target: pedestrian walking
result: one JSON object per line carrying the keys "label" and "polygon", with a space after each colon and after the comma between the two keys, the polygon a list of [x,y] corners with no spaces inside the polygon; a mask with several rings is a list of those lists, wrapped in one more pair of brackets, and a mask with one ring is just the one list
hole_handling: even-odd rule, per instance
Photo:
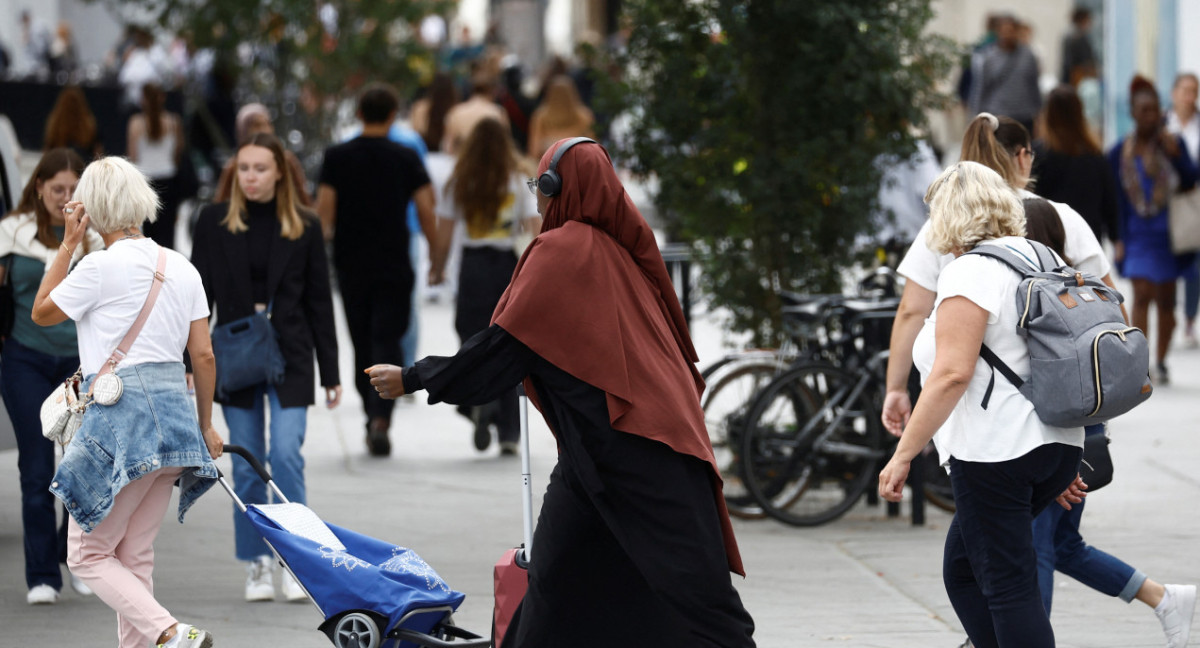
{"label": "pedestrian walking", "polygon": [[546,89],[543,100],[533,112],[530,119],[528,143],[528,153],[531,158],[538,159],[553,144],[561,139],[579,136],[592,137],[595,119],[593,113],[581,100],[573,80],[565,74],[553,78]]}
{"label": "pedestrian walking", "polygon": [[[1167,129],[1169,133],[1180,136],[1185,144],[1187,152],[1195,164],[1200,158],[1200,116],[1197,111],[1197,98],[1200,91],[1200,81],[1194,73],[1186,72],[1177,75],[1172,88],[1172,105],[1167,117]],[[1200,305],[1200,264],[1195,264],[1183,277],[1185,281],[1184,311],[1185,315],[1184,344],[1190,349],[1199,346],[1195,332],[1195,324]]]}
{"label": "pedestrian walking", "polygon": [[[1050,505],[1033,520],[1033,544],[1037,554],[1039,590],[1047,615],[1051,613],[1055,570],[1059,571],[1106,595],[1119,598],[1127,603],[1137,599],[1153,609],[1163,628],[1168,648],[1184,648],[1187,644],[1194,607],[1196,590],[1194,585],[1163,585],[1151,579],[1143,572],[1084,541],[1079,529],[1082,515],[1087,499],[1066,508]],[[1052,249],[1070,266],[1071,260],[1064,252],[1065,233],[1057,213],[1049,202],[1039,198],[1024,200],[1027,238],[1044,244]],[[1085,426],[1085,436],[1106,435],[1105,424]]]}
{"label": "pedestrian walking", "polygon": [[361,397],[367,420],[366,443],[371,456],[386,456],[391,453],[390,427],[394,402],[380,398],[362,371],[373,364],[402,362],[401,338],[408,329],[415,276],[409,256],[408,203],[415,202],[421,227],[427,241],[435,240],[434,196],[426,170],[415,152],[388,139],[388,133],[400,106],[395,91],[379,83],[368,86],[360,96],[358,114],[363,123],[361,136],[326,150],[316,204],[327,239],[333,240],[333,258],[354,352],[355,385]]}
{"label": "pedestrian walking", "polygon": [[[478,123],[464,144],[437,209],[439,220],[436,245],[442,265],[432,269],[433,281],[442,281],[456,227],[461,223],[464,229],[456,305],[455,328],[462,343],[489,326],[493,311],[507,287],[526,239],[523,233],[536,233],[541,227],[534,196],[525,187],[528,174],[505,126],[494,119],[484,119]],[[467,410],[474,424],[474,446],[484,452],[490,445],[494,427],[502,455],[515,455],[520,434],[517,390],[513,388],[496,400]]]}
{"label": "pedestrian walking", "polygon": [[[323,240],[316,214],[298,204],[280,141],[270,134],[257,134],[248,139],[238,150],[231,202],[208,206],[200,212],[194,235],[192,258],[220,325],[265,311],[279,342],[284,368],[282,380],[276,384],[262,383],[218,394],[232,443],[249,449],[259,460],[270,466],[275,482],[289,502],[307,502],[301,449],[307,430],[307,408],[314,403],[314,354],[327,408],[337,407],[341,397],[333,307]],[[274,600],[271,551],[250,522],[234,507],[235,557],[247,564],[246,601]],[[247,462],[233,462],[234,490],[244,503],[268,503],[266,486]],[[284,570],[280,587],[285,600],[305,600],[303,589]]]}
{"label": "pedestrian walking", "polygon": [[[122,385],[115,403],[91,403],[53,479],[51,490],[69,510],[68,567],[117,613],[120,648],[143,648],[149,644],[169,648],[210,648],[213,642],[209,632],[179,621],[153,597],[154,541],[171,499],[173,485],[179,483],[179,520],[199,496],[215,483],[218,474],[213,460],[222,454],[223,441],[211,424],[215,366],[208,330],[208,307],[199,275],[183,256],[161,247],[142,235],[141,226],[156,216],[158,200],[143,174],[123,158],[104,158],[89,165],[80,178],[74,199],[64,207],[64,237],[37,293],[31,315],[34,323],[50,327],[72,318],[77,324],[84,393],[107,363]],[[86,255],[68,275],[68,268],[90,225],[104,240],[107,250]],[[189,393],[182,359],[185,348],[190,355],[195,377],[195,405]]]}
{"label": "pedestrian walking", "polygon": [[[236,142],[239,146],[253,136],[259,133],[275,134],[268,107],[260,103],[253,103],[243,106],[237,113],[235,123]],[[285,149],[285,159],[293,185],[298,204],[304,207],[313,208],[315,203],[308,188],[303,165],[295,154],[289,149]],[[232,157],[226,163],[222,170],[213,199],[214,203],[228,202],[232,193],[236,157]]]}
{"label": "pedestrian walking", "polygon": [[1030,258],[1036,254],[1025,236],[1023,206],[1001,175],[978,163],[962,161],[941,174],[927,192],[931,225],[927,243],[934,251],[956,257],[940,272],[933,311],[917,338],[912,354],[923,377],[923,390],[892,458],[879,475],[879,495],[889,501],[900,501],[912,459],[933,439],[949,466],[957,510],[947,534],[942,574],[950,601],[974,645],[983,648],[1053,648],[1054,634],[1038,594],[1037,560],[1032,541],[1032,519],[1056,499],[1078,498],[1077,472],[1083,444],[1083,428],[1056,428],[1042,423],[1030,402],[1007,380],[990,381],[991,370],[979,353],[983,343],[1020,375],[1028,375],[1029,363],[1025,340],[1017,332],[1018,311],[1012,299],[1022,278],[1005,265],[981,256],[963,254],[979,245],[1005,245]]}
{"label": "pedestrian walking", "polygon": [[1042,138],[1034,143],[1035,159],[1032,174],[1036,179],[1035,192],[1044,198],[1068,205],[1082,216],[1097,239],[1106,238],[1115,243],[1121,239],[1117,225],[1117,207],[1115,183],[1100,145],[1091,133],[1084,116],[1082,103],[1073,87],[1065,85],[1056,88],[1048,95],[1042,115]]}
{"label": "pedestrian walking", "polygon": [[72,148],[86,163],[103,155],[103,149],[95,117],[82,90],[77,86],[71,85],[63,88],[50,113],[47,117],[43,146],[44,151],[65,147]]}
{"label": "pedestrian walking", "polygon": [[165,110],[166,94],[158,84],[148,83],[142,87],[141,112],[130,117],[127,127],[127,157],[150,178],[151,186],[160,197],[160,210],[156,220],[146,225],[146,235],[165,247],[174,249],[175,225],[182,198],[179,174],[181,158],[185,145],[181,118],[176,114]]}
{"label": "pedestrian walking", "polygon": [[407,368],[382,365],[369,368],[372,386],[386,399],[426,389],[432,402],[478,405],[493,400],[522,382],[556,436],[561,454],[550,478],[533,542],[537,550],[529,572],[529,586],[504,646],[539,647],[679,646],[752,647],[753,623],[731,582],[729,571],[744,573],[699,403],[703,382],[694,365],[697,359],[682,312],[652,232],[624,190],[605,151],[591,140],[575,139],[556,143],[541,160],[536,184],[543,229],[522,258],[488,328],[469,339],[454,357],[428,357]]}
{"label": "pedestrian walking", "polygon": [[[12,328],[3,341],[3,352],[0,356],[0,393],[14,430],[18,452],[27,603],[32,605],[57,603],[63,582],[59,564],[66,562],[67,534],[66,514],[58,525],[54,498],[49,489],[55,469],[55,446],[41,434],[40,405],[56,386],[71,376],[79,365],[79,352],[75,322],[66,321],[51,327],[39,327],[30,319],[38,288],[65,235],[64,207],[71,200],[85,163],[72,149],[60,148],[45,152],[24,188],[15,209],[0,220],[0,283],[7,282],[12,286]],[[103,248],[104,242],[93,232],[87,233],[78,250],[80,256]],[[91,594],[91,590],[72,573],[71,582],[78,594]]]}
{"label": "pedestrian walking", "polygon": [[968,103],[968,108],[973,115],[982,112],[1008,116],[1016,120],[1030,132],[1041,105],[1041,98],[1038,82],[1040,64],[1037,57],[1027,44],[1020,42],[1019,24],[1015,17],[1001,14],[996,21],[996,41],[974,54],[972,60],[972,78]]}
{"label": "pedestrian walking", "polygon": [[[952,255],[934,253],[926,243],[932,221],[925,221],[897,270],[906,280],[892,331],[886,381],[886,392],[882,413],[884,427],[894,435],[900,435],[912,411],[907,385],[912,368],[913,344],[926,319],[932,313],[941,272],[953,259]],[[1021,199],[1036,197],[1025,189],[1030,179],[1034,156],[1028,130],[1011,118],[983,113],[972,120],[964,134],[961,159],[981,163],[1000,174]],[[1079,269],[1099,277],[1109,286],[1113,286],[1109,263],[1098,241],[1081,215],[1066,204],[1051,202],[1062,222],[1066,237],[1064,248]]]}
{"label": "pedestrian walking", "polygon": [[1115,247],[1114,257],[1122,274],[1132,281],[1131,325],[1148,332],[1149,305],[1154,303],[1157,321],[1154,380],[1160,385],[1170,382],[1167,358],[1176,323],[1175,316],[1177,279],[1187,274],[1196,262],[1194,254],[1174,255],[1171,250],[1168,208],[1171,194],[1192,189],[1197,184],[1197,170],[1182,138],[1166,131],[1157,91],[1151,82],[1137,75],[1130,85],[1131,109],[1135,129],[1107,152],[1110,168],[1117,182],[1121,244]]}

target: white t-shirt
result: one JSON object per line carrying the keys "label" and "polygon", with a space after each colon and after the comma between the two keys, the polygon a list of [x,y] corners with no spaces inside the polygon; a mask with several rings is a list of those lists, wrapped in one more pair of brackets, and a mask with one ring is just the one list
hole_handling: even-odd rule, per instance
{"label": "white t-shirt", "polygon": [[[1037,417],[1032,404],[999,371],[994,374],[990,366],[980,357],[966,391],[934,438],[939,454],[944,460],[951,456],[963,461],[998,462],[1020,457],[1042,445],[1054,442],[1083,447],[1083,428],[1059,428],[1046,425]],[[974,255],[963,255],[948,264],[937,279],[935,309],[918,335],[913,350],[914,363],[921,373],[923,383],[931,371],[936,353],[936,332],[937,309],[945,299],[957,296],[965,297],[989,313],[984,343],[1019,376],[1028,380],[1030,371],[1027,342],[1016,333],[1018,318],[1015,296],[1021,277],[1007,265],[995,259]],[[1026,238],[1006,237],[981,244],[1004,245],[1030,260],[1030,268],[1036,268],[1036,255]],[[982,403],[990,381],[993,385],[988,407],[985,411]]]}
{"label": "white t-shirt", "polygon": [[[159,247],[152,239],[119,240],[106,250],[87,255],[50,294],[52,301],[77,324],[80,358],[85,376],[97,372],[123,339],[142,309],[150,289],[156,267]],[[184,256],[167,249],[166,280],[143,328],[118,368],[149,362],[180,362],[189,337],[191,322],[209,317],[209,309],[199,274]]]}
{"label": "white t-shirt", "polygon": [[[466,235],[461,243],[465,247],[492,247],[508,250],[513,250],[513,238],[517,228],[524,226],[526,220],[537,216],[535,197],[530,193],[523,177],[517,173],[510,176],[506,195],[502,200],[495,224],[487,232],[474,232],[469,226],[465,227]],[[466,225],[465,216],[458,207],[451,191],[444,191],[443,199],[437,202],[436,213],[441,219],[460,221]]]}
{"label": "white t-shirt", "polygon": [[[1099,242],[1089,226],[1080,214],[1066,204],[1048,201],[1056,209],[1065,230],[1064,252],[1073,262],[1075,268],[1101,278],[1110,273],[1110,265]],[[927,246],[927,236],[930,226],[928,219],[921,228],[897,270],[899,274],[932,292],[936,290],[940,273],[954,258],[952,254],[938,255]],[[1021,199],[1038,197],[1027,191],[1021,189],[1018,193]]]}

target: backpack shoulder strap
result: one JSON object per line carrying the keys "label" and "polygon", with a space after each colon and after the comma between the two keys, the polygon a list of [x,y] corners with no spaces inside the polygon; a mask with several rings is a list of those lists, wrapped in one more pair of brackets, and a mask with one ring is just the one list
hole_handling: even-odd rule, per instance
{"label": "backpack shoulder strap", "polygon": [[1019,390],[1023,387],[1024,381],[985,344],[981,344],[980,357],[991,367],[993,373],[986,390],[981,403],[983,409],[987,409],[995,382],[995,378],[994,373],[998,371],[1012,384]]}
{"label": "backpack shoulder strap", "polygon": [[1063,265],[1054,252],[1047,246],[1040,242],[1029,239],[1027,239],[1037,256],[1039,264],[1042,270],[1047,272],[1055,269]]}
{"label": "backpack shoulder strap", "polygon": [[979,245],[965,253],[989,257],[1001,261],[1022,276],[1025,276],[1038,271],[1031,268],[1025,259],[1013,251],[1003,246],[995,245]]}

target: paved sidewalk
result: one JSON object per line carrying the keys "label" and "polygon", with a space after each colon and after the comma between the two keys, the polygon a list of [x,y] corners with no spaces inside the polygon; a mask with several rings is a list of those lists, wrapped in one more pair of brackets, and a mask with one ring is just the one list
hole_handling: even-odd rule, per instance
{"label": "paved sidewalk", "polygon": [[[519,461],[478,453],[471,447],[470,426],[447,405],[428,406],[421,395],[396,407],[391,459],[367,457],[359,401],[351,388],[338,410],[311,409],[305,448],[310,505],[326,521],[415,549],[467,598],[457,617],[459,624],[485,634],[490,628],[492,563],[521,539]],[[931,508],[926,526],[914,529],[905,518],[887,519],[881,509],[860,505],[839,521],[817,528],[797,530],[769,521],[734,521],[749,576],[736,584],[758,625],[758,645],[771,648],[822,646],[919,648],[956,647],[964,636],[940,584],[941,547],[950,515]],[[1088,540],[1165,582],[1200,582],[1200,487],[1196,408],[1200,394],[1200,351],[1180,350],[1171,359],[1175,383],[1113,426],[1116,482],[1090,500],[1084,523]],[[244,571],[232,558],[231,504],[219,487],[199,501],[182,526],[169,516],[158,539],[157,593],[179,618],[213,630],[220,648],[275,646],[315,647],[332,645],[315,629],[321,620],[312,605],[279,603],[247,604],[241,600]],[[25,604],[16,451],[0,453],[0,648],[48,645],[112,646],[115,635],[115,617],[101,602],[66,591],[57,606],[30,607]],[[1106,598],[1065,577],[1059,577],[1053,619],[1060,646],[1071,648],[1137,648],[1165,645],[1156,618],[1147,607]],[[422,353],[450,354],[457,348],[450,306],[433,304],[422,309]],[[534,489],[538,500],[555,458],[554,442],[539,418],[533,428]],[[699,321],[694,330],[702,358],[709,361],[720,354],[720,337],[710,322]],[[343,347],[341,376],[351,378],[350,346]],[[219,464],[228,473],[230,458]]]}

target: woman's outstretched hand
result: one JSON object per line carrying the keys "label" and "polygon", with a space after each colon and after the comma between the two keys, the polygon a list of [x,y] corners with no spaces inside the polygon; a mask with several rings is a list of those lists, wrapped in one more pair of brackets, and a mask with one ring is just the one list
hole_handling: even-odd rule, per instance
{"label": "woman's outstretched hand", "polygon": [[394,365],[385,364],[371,366],[363,371],[370,376],[370,382],[382,399],[395,399],[405,394],[402,377],[402,368]]}

